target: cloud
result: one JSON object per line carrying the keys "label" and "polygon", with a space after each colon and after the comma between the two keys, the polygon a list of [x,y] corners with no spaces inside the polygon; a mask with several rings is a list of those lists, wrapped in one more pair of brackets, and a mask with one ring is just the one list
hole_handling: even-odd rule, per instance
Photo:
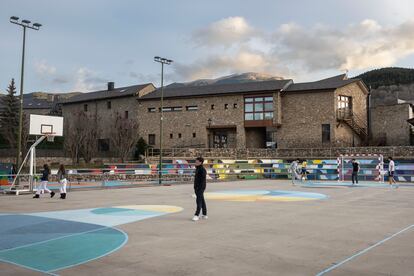
{"label": "cloud", "polygon": [[144,83],[148,83],[150,82],[154,83],[158,81],[160,77],[158,75],[154,74],[147,74],[137,73],[132,71],[130,72],[129,73],[129,77],[135,80],[136,81]]}
{"label": "cloud", "polygon": [[266,53],[248,48],[247,46],[238,50],[236,53],[227,55],[213,55],[204,59],[198,60],[191,64],[182,64],[178,63],[174,66],[177,77],[186,80],[192,80],[202,78],[208,78],[221,76],[225,74],[241,73],[246,72],[268,73],[270,72],[275,75],[282,75],[282,72],[287,74],[287,68],[277,67],[277,60],[273,57],[269,57]]}
{"label": "cloud", "polygon": [[57,84],[65,84],[70,82],[70,78],[63,76],[59,76],[57,77],[56,77],[52,79],[52,83]]}
{"label": "cloud", "polygon": [[277,55],[283,63],[295,63],[308,71],[333,69],[342,70],[356,70],[395,65],[394,64],[400,59],[414,53],[414,38],[412,34],[414,31],[414,21],[408,21],[396,26],[390,27],[385,27],[373,20],[364,20],[358,24],[350,25],[344,28],[340,29],[322,25],[316,25],[311,28],[305,28],[293,23],[282,25],[277,32],[273,35],[274,49],[271,55]]}
{"label": "cloud", "polygon": [[100,77],[98,73],[89,69],[85,67],[80,67],[76,72],[74,77],[75,81],[75,85],[73,89],[74,91],[78,91],[82,92],[98,90],[103,89],[106,87],[108,80],[104,78]]}
{"label": "cloud", "polygon": [[363,70],[394,65],[400,60],[414,53],[414,20],[409,20],[395,26],[384,26],[373,20],[367,19],[355,24],[351,24],[344,27],[335,27],[319,24],[304,27],[294,22],[281,25],[273,32],[262,31],[248,24],[244,17],[230,17],[211,23],[208,27],[197,30],[192,33],[192,43],[208,54],[203,58],[188,64],[177,63],[174,65],[175,71],[175,78],[190,80],[213,77],[228,74],[250,71],[265,73],[286,77],[292,77],[298,74],[306,75],[315,74],[326,71]]}
{"label": "cloud", "polygon": [[48,63],[46,60],[37,60],[39,61],[35,61],[34,65],[36,73],[43,77],[48,77],[46,76],[54,75],[56,72],[56,67],[53,66],[49,64]]}
{"label": "cloud", "polygon": [[192,36],[192,40],[199,46],[230,46],[235,43],[240,42],[246,41],[250,39],[256,35],[254,28],[251,27],[243,17],[229,17],[224,19],[214,22],[207,27],[199,29],[193,32]]}

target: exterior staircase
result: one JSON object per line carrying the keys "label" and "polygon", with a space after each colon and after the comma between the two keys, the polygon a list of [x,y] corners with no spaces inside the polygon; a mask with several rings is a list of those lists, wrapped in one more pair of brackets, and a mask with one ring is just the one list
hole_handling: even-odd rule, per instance
{"label": "exterior staircase", "polygon": [[350,127],[354,133],[358,135],[358,136],[361,140],[366,142],[368,137],[368,128],[367,123],[355,114],[351,110],[347,109],[338,109],[337,112],[337,118],[338,122],[343,123],[344,123]]}

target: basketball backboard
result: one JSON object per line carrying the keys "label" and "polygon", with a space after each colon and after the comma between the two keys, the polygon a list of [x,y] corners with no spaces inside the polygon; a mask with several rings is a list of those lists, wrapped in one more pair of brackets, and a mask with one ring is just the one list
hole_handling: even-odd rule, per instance
{"label": "basketball backboard", "polygon": [[29,134],[32,135],[37,135],[41,136],[42,135],[51,134],[51,132],[53,136],[63,136],[63,117],[51,116],[40,115],[30,114],[30,123]]}

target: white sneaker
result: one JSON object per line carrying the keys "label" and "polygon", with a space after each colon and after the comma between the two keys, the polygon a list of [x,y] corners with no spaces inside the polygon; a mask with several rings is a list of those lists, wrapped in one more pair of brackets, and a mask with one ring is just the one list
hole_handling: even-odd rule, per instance
{"label": "white sneaker", "polygon": [[202,214],[201,219],[208,219],[208,216],[207,215],[203,215]]}
{"label": "white sneaker", "polygon": [[194,216],[192,219],[192,221],[198,221],[199,220],[199,216]]}

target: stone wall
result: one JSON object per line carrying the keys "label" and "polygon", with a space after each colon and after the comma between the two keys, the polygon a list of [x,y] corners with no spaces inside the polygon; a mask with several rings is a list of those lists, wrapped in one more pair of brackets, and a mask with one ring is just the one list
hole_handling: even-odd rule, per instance
{"label": "stone wall", "polygon": [[[336,158],[341,155],[348,155],[355,154],[364,155],[381,154],[385,157],[391,156],[395,158],[404,159],[410,159],[414,158],[414,146],[403,146],[399,147],[353,147],[319,148],[306,148],[278,149],[236,149],[232,148],[222,149],[177,149],[176,151],[170,149],[164,153],[165,158],[174,157],[178,158],[182,157],[188,158],[201,156],[207,158],[223,158],[246,159],[252,158],[257,159],[265,159],[272,158],[276,159],[297,158]],[[150,160],[155,159],[149,150],[148,159]]]}
{"label": "stone wall", "polygon": [[382,106],[377,106],[371,109],[372,135],[372,144],[395,145],[410,145],[410,135],[411,127],[407,120],[412,118],[412,109],[410,104],[406,103],[401,104]]}
{"label": "stone wall", "polygon": [[[114,130],[114,126],[117,116],[125,117],[125,111],[128,111],[128,118],[136,120],[138,117],[138,106],[135,96],[116,98],[111,99],[94,101],[65,104],[62,108],[62,115],[64,118],[64,132],[67,132],[70,127],[70,125],[76,122],[76,115],[84,111],[84,105],[88,104],[88,111],[84,113],[97,119],[96,122],[96,126],[98,130],[98,135],[97,139],[109,139]],[[111,101],[111,107],[109,110],[106,103]],[[139,127],[143,128],[145,123],[141,121]]]}
{"label": "stone wall", "polygon": [[278,147],[284,148],[307,147],[321,147],[330,146],[330,143],[322,144],[322,124],[330,124],[331,128],[331,142],[334,137],[334,130],[336,121],[335,110],[335,98],[333,92],[322,92],[312,91],[310,92],[288,92],[281,97],[282,101],[281,107],[282,113],[282,125],[277,131],[277,141]]}
{"label": "stone wall", "polygon": [[[352,110],[353,114],[357,117],[363,122],[363,126],[367,127],[367,93],[360,87],[358,83],[352,83],[336,90],[335,93],[335,99],[337,100],[339,96],[347,96],[352,97]],[[345,124],[337,124],[335,127],[335,135],[334,140],[336,145],[341,146],[362,146],[365,142],[359,136],[355,134],[349,126]],[[337,104],[335,104],[335,114],[338,108]]]}
{"label": "stone wall", "polygon": [[[164,148],[182,147],[191,147],[191,145],[197,145],[203,147],[208,147],[208,128],[224,128],[227,126],[236,126],[236,147],[245,147],[244,112],[244,100],[243,95],[236,95],[234,96],[215,96],[186,98],[168,99],[164,99],[164,107],[182,107],[182,111],[164,112],[163,133],[163,144]],[[160,119],[160,102],[158,98],[153,100],[143,100],[139,101],[138,114],[139,121],[145,126],[141,128],[142,137],[148,142],[148,138],[149,134],[155,134],[155,148],[159,148],[159,139],[160,129],[159,125]],[[197,106],[198,110],[192,111],[186,110],[186,106]],[[155,108],[156,112],[148,112],[148,108]],[[211,124],[209,125],[208,119],[211,119]],[[227,109],[224,108],[227,103]],[[192,136],[194,132],[196,137]],[[171,133],[173,138],[170,138]],[[181,139],[178,135],[181,134]]]}

